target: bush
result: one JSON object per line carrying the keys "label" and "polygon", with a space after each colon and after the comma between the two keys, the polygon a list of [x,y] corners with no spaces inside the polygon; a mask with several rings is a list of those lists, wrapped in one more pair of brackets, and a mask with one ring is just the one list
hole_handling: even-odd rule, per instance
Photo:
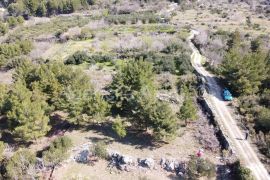
{"label": "bush", "polygon": [[268,108],[262,108],[258,113],[256,120],[257,119],[255,122],[257,130],[260,131],[260,130],[264,132],[269,132],[270,130],[270,109]]}
{"label": "bush", "polygon": [[82,51],[78,51],[76,52],[72,55],[69,57],[68,58],[65,62],[65,64],[72,64],[77,65],[81,64],[85,62],[89,62],[90,59],[86,52]]}
{"label": "bush", "polygon": [[5,167],[7,179],[34,179],[36,178],[36,174],[35,169],[34,167],[36,162],[36,158],[34,154],[28,150],[19,150],[9,159]]}
{"label": "bush", "polygon": [[50,130],[49,122],[49,118],[47,112],[48,108],[48,104],[45,102],[44,97],[39,91],[30,91],[25,85],[22,81],[16,81],[11,88],[12,89],[9,93],[9,97],[7,98],[6,107],[6,115],[9,127],[13,135],[21,140],[26,141],[31,141],[43,136]]}
{"label": "bush", "polygon": [[153,67],[155,72],[158,73],[165,72],[169,72],[173,74],[181,74],[179,75],[185,74],[189,72],[193,72],[193,68],[190,61],[190,57],[189,55],[185,53],[175,54],[176,55],[158,53],[150,52],[142,52],[144,53],[139,53],[132,56],[130,57],[133,57],[137,60],[143,59],[144,60],[153,63]]}
{"label": "bush", "polygon": [[187,122],[190,121],[194,121],[198,118],[196,105],[195,104],[193,100],[193,98],[190,94],[190,93],[187,92],[187,91],[186,89],[186,93],[185,99],[182,106],[180,108],[180,118],[185,121],[186,126],[187,124]]}
{"label": "bush", "polygon": [[18,22],[16,18],[12,16],[11,16],[7,18],[7,23],[10,25],[8,26],[12,28],[15,27],[18,23]]}
{"label": "bush", "polygon": [[188,161],[187,172],[188,179],[197,179],[201,177],[209,177],[207,178],[215,177],[216,173],[216,169],[214,164],[208,160],[206,159],[199,158],[194,156],[191,156],[191,158],[189,162]]}
{"label": "bush", "polygon": [[106,144],[104,142],[100,141],[101,142],[98,142],[94,145],[90,151],[92,151],[94,155],[102,159],[106,159],[108,158],[108,154]]}
{"label": "bush", "polygon": [[50,166],[52,167],[57,165],[67,158],[68,156],[68,150],[72,147],[72,143],[71,139],[65,136],[61,137],[59,137],[52,142],[48,149],[49,150],[44,151],[42,155],[43,158],[46,166]]}
{"label": "bush", "polygon": [[126,135],[126,131],[124,123],[121,119],[119,115],[113,123],[112,128],[115,133],[121,138],[125,137]]}
{"label": "bush", "polygon": [[32,49],[32,43],[29,41],[18,41],[14,43],[4,43],[0,45],[0,56],[2,56],[7,59],[13,58],[14,57],[19,56],[24,54],[25,55],[29,53]]}
{"label": "bush", "polygon": [[0,84],[0,114],[1,116],[4,111],[6,110],[3,110],[7,107],[5,105],[8,95],[8,90],[7,86]]}
{"label": "bush", "polygon": [[8,27],[2,22],[0,22],[0,36],[5,35],[7,33],[8,29]]}
{"label": "bush", "polygon": [[3,159],[3,154],[5,149],[5,145],[4,142],[0,141],[0,163]]}
{"label": "bush", "polygon": [[245,167],[241,166],[241,165],[240,161],[237,161],[230,166],[232,166],[234,178],[238,180],[254,180],[254,178],[252,174],[251,175],[251,170]]}
{"label": "bush", "polygon": [[65,62],[65,64],[71,64],[78,65],[86,62],[92,64],[98,63],[111,62],[113,58],[114,57],[112,57],[108,55],[98,54],[88,55],[86,52],[82,51],[78,51],[71,55]]}

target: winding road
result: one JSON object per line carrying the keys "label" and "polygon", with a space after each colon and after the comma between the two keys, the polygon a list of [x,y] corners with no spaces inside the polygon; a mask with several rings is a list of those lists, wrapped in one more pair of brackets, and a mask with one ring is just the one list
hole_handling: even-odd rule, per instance
{"label": "winding road", "polygon": [[270,180],[270,177],[266,169],[261,162],[258,157],[254,150],[250,144],[247,140],[243,140],[244,138],[244,134],[238,126],[236,121],[233,117],[233,114],[229,110],[226,103],[222,100],[221,93],[222,91],[216,80],[214,75],[205,70],[205,68],[201,65],[203,57],[198,50],[191,41],[195,35],[199,35],[198,31],[192,30],[189,39],[189,43],[191,48],[193,52],[191,56],[192,64],[196,71],[205,78],[209,91],[205,97],[207,103],[214,113],[220,126],[223,127],[222,130],[227,137],[226,137],[232,146],[235,153],[240,158],[243,165],[251,170],[255,178],[259,180]]}

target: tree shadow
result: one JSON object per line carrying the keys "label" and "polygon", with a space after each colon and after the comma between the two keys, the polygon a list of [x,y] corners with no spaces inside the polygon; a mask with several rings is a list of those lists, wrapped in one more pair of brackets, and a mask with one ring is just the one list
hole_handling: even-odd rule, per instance
{"label": "tree shadow", "polygon": [[[112,124],[110,123],[103,123],[99,125],[92,125],[88,126],[83,130],[88,131],[90,130],[97,134],[99,134],[105,136],[105,138],[96,138],[88,137],[88,139],[95,141],[99,140],[103,140],[108,143],[112,143],[114,141],[124,144],[133,146],[137,149],[148,149],[153,150],[160,147],[166,143],[166,142],[154,140],[152,136],[150,134],[140,131],[136,130],[131,127],[127,129],[127,135],[123,138],[119,138],[116,134],[112,129]],[[110,139],[113,138],[113,140]]]}
{"label": "tree shadow", "polygon": [[175,174],[171,174],[167,176],[169,178],[167,179],[176,180],[182,180],[186,179],[182,177]]}
{"label": "tree shadow", "polygon": [[9,129],[8,122],[6,117],[2,116],[1,118],[0,116],[0,133],[1,131],[0,141],[4,141],[3,142],[8,144],[16,149],[20,147],[26,147],[24,146],[29,147],[32,143],[33,142],[28,142],[20,140],[19,139],[14,137],[10,131],[7,129]]}
{"label": "tree shadow", "polygon": [[51,129],[50,130],[46,135],[46,137],[59,136],[65,135],[63,134],[68,131],[72,131],[72,130],[77,127],[73,125],[68,121],[64,119],[63,118],[62,116],[56,113],[50,117],[50,121],[49,124],[51,125]]}

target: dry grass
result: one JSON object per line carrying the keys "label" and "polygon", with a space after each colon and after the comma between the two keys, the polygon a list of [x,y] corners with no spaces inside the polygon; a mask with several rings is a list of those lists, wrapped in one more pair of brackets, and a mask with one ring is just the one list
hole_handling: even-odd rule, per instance
{"label": "dry grass", "polygon": [[[146,176],[150,179],[169,179],[175,174],[166,172],[159,167],[159,162],[162,157],[173,158],[184,161],[189,159],[189,155],[195,154],[201,146],[195,138],[194,136],[196,132],[196,126],[191,124],[188,128],[184,131],[182,136],[177,138],[168,144],[165,144],[160,147],[156,147],[149,145],[146,141],[144,136],[135,138],[133,137],[133,141],[128,138],[127,136],[127,140],[115,140],[109,129],[101,131],[91,130],[85,131],[75,131],[67,133],[67,134],[73,141],[75,145],[79,145],[90,141],[94,142],[104,140],[108,143],[108,148],[111,150],[117,151],[123,154],[131,156],[135,158],[143,158],[150,157],[154,159],[157,166],[157,170],[151,170],[140,168],[133,169],[131,172],[125,172],[119,171],[115,169],[111,170],[107,168],[108,162],[102,160],[98,162],[95,166],[80,164],[74,162],[66,164],[55,171],[54,176],[57,179],[71,179],[77,177],[95,179],[100,180],[113,179],[111,180],[126,179],[139,179],[140,176]],[[205,157],[210,158],[213,162],[217,163],[216,156],[220,155],[207,151],[206,150]]]}
{"label": "dry grass", "polygon": [[[187,25],[192,25],[193,28],[206,30],[213,27],[217,29],[221,29],[225,31],[233,31],[237,29],[246,33],[254,34],[255,35],[266,34],[270,33],[270,24],[268,19],[264,18],[258,18],[258,15],[252,13],[247,7],[235,5],[231,5],[229,10],[222,11],[228,13],[228,18],[222,18],[220,14],[213,13],[209,10],[197,10],[193,9],[191,10],[187,10],[183,12],[178,12],[176,16],[171,21],[176,24]],[[246,23],[246,17],[251,15],[252,24],[260,24],[260,28],[261,29],[257,30],[252,27],[248,27]]]}

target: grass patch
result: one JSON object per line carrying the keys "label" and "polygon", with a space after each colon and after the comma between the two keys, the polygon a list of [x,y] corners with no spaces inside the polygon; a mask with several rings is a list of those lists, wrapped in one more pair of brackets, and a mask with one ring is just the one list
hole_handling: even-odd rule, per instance
{"label": "grass patch", "polygon": [[59,16],[59,17],[52,18],[49,22],[41,23],[31,26],[24,26],[20,28],[15,31],[10,35],[9,39],[17,38],[28,39],[33,39],[37,37],[37,36],[44,35],[54,34],[58,32],[63,32],[67,30],[69,28],[78,26],[81,27],[87,24],[91,19],[91,17],[75,16],[67,17],[63,17]]}

